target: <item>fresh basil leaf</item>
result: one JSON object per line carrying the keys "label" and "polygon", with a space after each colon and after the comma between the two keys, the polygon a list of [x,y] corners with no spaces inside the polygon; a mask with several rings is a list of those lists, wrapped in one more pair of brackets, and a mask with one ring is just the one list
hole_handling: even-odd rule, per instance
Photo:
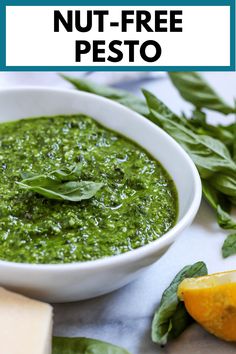
{"label": "fresh basil leaf", "polygon": [[215,174],[209,181],[202,181],[204,195],[212,207],[215,209],[217,217],[217,221],[219,225],[222,229],[229,230],[236,230],[236,221],[230,214],[231,205],[229,204],[233,202],[233,199],[229,200],[229,196],[236,197],[236,186],[234,177],[219,174]]}
{"label": "fresh basil leaf", "polygon": [[211,184],[219,191],[231,197],[236,197],[236,174],[232,176],[230,175],[223,174],[219,173],[221,174],[215,174],[210,180]]}
{"label": "fresh basil leaf", "polygon": [[212,208],[216,210],[219,203],[219,199],[218,195],[219,195],[218,191],[210,185],[208,181],[204,180],[202,182],[202,186],[203,194],[206,199]]}
{"label": "fresh basil leaf", "polygon": [[232,255],[236,254],[236,233],[233,233],[228,236],[224,242],[222,249],[222,254],[224,258],[226,258]]}
{"label": "fresh basil leaf", "polygon": [[171,324],[172,326],[171,331],[169,335],[169,338],[176,338],[180,335],[181,335],[184,330],[190,325],[193,323],[193,320],[186,310],[183,302],[179,302],[177,306],[176,310],[171,320]]}
{"label": "fresh basil leaf", "polygon": [[235,230],[236,228],[236,221],[234,221],[230,214],[231,204],[227,197],[223,194],[217,191],[209,182],[204,180],[203,182],[202,180],[203,193],[205,197],[209,203],[216,212],[217,217],[217,221],[220,227],[226,230]]}
{"label": "fresh basil leaf", "polygon": [[191,119],[192,117],[192,121],[196,124],[199,124],[201,126],[207,123],[206,117],[206,113],[196,108],[197,109],[194,109],[193,113]]}
{"label": "fresh basil leaf", "polygon": [[184,330],[192,321],[185,308],[178,298],[177,293],[178,287],[183,279],[188,278],[202,276],[207,274],[207,270],[206,266],[204,262],[198,262],[194,264],[186,266],[178,273],[169,286],[164,292],[162,296],[161,302],[155,313],[152,324],[152,338],[153,342],[160,344],[162,346],[166,344],[169,339],[174,338],[180,335]]}
{"label": "fresh basil leaf", "polygon": [[20,182],[16,182],[20,188],[35,192],[49,199],[60,200],[65,200],[74,202],[78,202],[83,200],[92,198],[101,188],[104,184],[90,181],[78,181],[79,177],[81,173],[81,167],[77,165],[73,166],[56,170],[51,172],[47,174],[38,175],[28,174],[29,178],[25,178]]}
{"label": "fresh basil leaf", "polygon": [[[161,114],[169,118],[170,119],[174,119],[175,121],[176,117],[178,120],[178,118],[164,103],[155,96],[154,95],[150,95],[149,100],[150,98],[150,105],[155,105],[156,110]],[[149,113],[149,108],[147,103],[144,100],[147,109]],[[147,115],[150,119],[149,114],[147,114]]]}
{"label": "fresh basil leaf", "polygon": [[139,98],[136,96],[126,91],[112,88],[107,86],[99,85],[84,79],[76,79],[65,75],[61,75],[64,79],[68,81],[73,85],[79,90],[86,92],[92,93],[112,100],[121,104],[125,106],[142,115],[147,116],[149,113],[149,111],[144,100]]}
{"label": "fresh basil leaf", "polygon": [[228,128],[228,126],[217,125],[215,126],[212,125],[207,123],[206,118],[206,114],[203,112],[196,109],[193,113],[192,117],[189,119],[187,119],[188,124],[191,130],[200,135],[207,135],[219,140],[223,142],[230,150],[233,143],[234,137],[233,133]]}
{"label": "fresh basil leaf", "polygon": [[202,76],[195,72],[168,72],[169,76],[172,82],[179,92],[182,97],[187,101],[191,103],[199,110],[203,108],[208,108],[206,109],[217,111],[224,114],[236,113],[235,108],[232,107],[225,102],[224,101],[203,78]]}
{"label": "fresh basil leaf", "polygon": [[213,208],[216,212],[219,205],[224,211],[229,213],[231,209],[231,203],[228,198],[228,197],[221,193],[212,186],[208,180],[202,180],[202,184],[203,194],[206,199],[212,208]]}
{"label": "fresh basil leaf", "polygon": [[196,165],[202,178],[208,178],[216,172],[222,171],[236,173],[236,163],[233,161],[227,148],[222,142],[209,136],[205,136],[196,134],[186,127],[159,113],[158,108],[159,104],[154,95],[147,91],[143,90],[153,121],[154,121],[177,141],[188,153]]}
{"label": "fresh basil leaf", "polygon": [[220,227],[226,230],[236,230],[236,221],[234,220],[233,219],[230,214],[222,209],[220,205],[218,205],[217,208],[217,220]]}
{"label": "fresh basil leaf", "polygon": [[64,200],[73,202],[77,202],[91,198],[100,190],[104,183],[99,183],[88,181],[82,181],[78,182],[74,181],[59,183],[49,178],[42,178],[42,176],[39,176],[38,180],[27,179],[16,183],[22,188],[31,191],[35,192],[49,199],[60,200]]}
{"label": "fresh basil leaf", "polygon": [[94,339],[86,338],[82,338],[84,337],[79,338],[71,337],[72,338],[64,337],[53,337],[52,354],[130,354],[127,350],[109,343]]}

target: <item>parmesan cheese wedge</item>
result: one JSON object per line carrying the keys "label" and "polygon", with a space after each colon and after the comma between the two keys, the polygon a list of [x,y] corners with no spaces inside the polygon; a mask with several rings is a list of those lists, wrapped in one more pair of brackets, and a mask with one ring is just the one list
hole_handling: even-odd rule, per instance
{"label": "parmesan cheese wedge", "polygon": [[6,290],[4,288],[0,288],[0,354],[51,354],[52,330],[52,307],[48,304],[40,302]]}

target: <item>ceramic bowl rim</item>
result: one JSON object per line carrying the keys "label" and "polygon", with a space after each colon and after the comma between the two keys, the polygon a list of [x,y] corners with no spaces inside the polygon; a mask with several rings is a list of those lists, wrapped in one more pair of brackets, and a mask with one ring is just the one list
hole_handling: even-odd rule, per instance
{"label": "ceramic bowl rim", "polygon": [[111,256],[95,260],[60,264],[42,264],[22,263],[0,260],[0,267],[18,269],[45,271],[52,271],[56,272],[64,270],[85,270],[103,268],[122,263],[125,264],[129,264],[135,261],[140,260],[153,254],[153,253],[166,247],[173,243],[176,238],[191,222],[195,216],[200,205],[202,193],[202,189],[200,177],[196,167],[189,156],[177,142],[164,131],[146,118],[135,112],[115,102],[97,95],[90,93],[78,91],[71,89],[66,89],[38,86],[15,86],[7,88],[0,88],[0,95],[5,92],[10,92],[14,93],[21,91],[45,91],[66,94],[78,95],[82,98],[89,95],[92,100],[104,102],[111,105],[124,112],[129,112],[129,114],[135,115],[137,120],[145,120],[147,124],[151,124],[158,134],[160,134],[164,136],[168,143],[172,144],[178,153],[182,155],[192,171],[194,190],[194,194],[188,210],[182,218],[166,233],[160,238],[148,244],[134,250],[118,255]]}

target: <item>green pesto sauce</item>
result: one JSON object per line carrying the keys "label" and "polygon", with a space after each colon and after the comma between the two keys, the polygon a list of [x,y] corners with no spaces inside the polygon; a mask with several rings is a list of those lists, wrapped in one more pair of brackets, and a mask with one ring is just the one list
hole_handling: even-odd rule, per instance
{"label": "green pesto sauce", "polygon": [[[17,262],[32,263],[64,263],[93,260],[126,252],[147,244],[159,238],[175,224],[177,213],[177,196],[174,183],[162,166],[143,149],[122,136],[99,125],[91,118],[80,114],[72,116],[44,117],[22,120],[0,124],[0,259]],[[82,165],[81,179],[105,183],[93,198],[79,202],[52,201],[31,191],[22,190],[15,181],[21,181],[21,172],[32,172],[38,174],[47,173],[59,168],[72,166],[75,162]]]}

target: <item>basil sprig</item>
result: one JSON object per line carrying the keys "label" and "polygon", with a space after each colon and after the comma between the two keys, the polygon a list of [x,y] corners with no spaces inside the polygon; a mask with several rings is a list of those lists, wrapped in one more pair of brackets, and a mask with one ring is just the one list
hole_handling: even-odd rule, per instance
{"label": "basil sprig", "polygon": [[164,292],[160,304],[155,313],[152,324],[152,341],[162,346],[166,345],[167,341],[170,339],[178,337],[185,329],[187,326],[193,322],[192,318],[190,317],[185,308],[184,303],[179,300],[177,294],[178,287],[181,282],[186,278],[196,277],[201,276],[207,275],[207,268],[204,262],[198,262],[194,264],[186,266],[177,274],[167,289]]}
{"label": "basil sprig", "polygon": [[159,112],[159,102],[154,95],[147,91],[143,90],[150,112],[152,121],[161,127],[175,139],[188,153],[198,168],[202,178],[206,178],[211,176],[216,172],[225,172],[236,173],[236,164],[231,157],[227,147],[220,141],[209,136],[196,134],[190,129],[182,124],[181,120],[177,121]]}
{"label": "basil sprig", "polygon": [[[236,221],[230,215],[231,206],[236,204],[236,123],[225,126],[220,125],[214,126],[208,123],[206,117],[206,113],[202,111],[204,108],[220,112],[224,114],[235,113],[236,109],[227,104],[208,84],[199,74],[195,73],[169,73],[170,78],[184,99],[192,103],[195,107],[190,119],[183,114],[179,116],[175,114],[162,102],[156,97],[149,92],[145,91],[146,101],[131,94],[125,91],[95,84],[87,80],[75,79],[65,76],[63,77],[70,82],[79,90],[89,92],[115,101],[141,114],[162,128],[176,140],[186,151],[190,156],[198,168],[204,186],[203,193],[206,199],[215,211],[218,223],[222,228],[234,230]],[[211,202],[212,199],[212,194],[217,199],[214,206]]]}
{"label": "basil sprig", "polygon": [[130,354],[127,350],[109,343],[94,339],[80,337],[82,338],[70,337],[71,338],[63,337],[53,337],[52,354]]}
{"label": "basil sprig", "polygon": [[59,169],[51,172],[47,174],[36,175],[31,173],[22,173],[24,179],[20,182],[16,182],[20,188],[37,193],[49,199],[76,202],[92,198],[102,187],[104,183],[99,183],[91,181],[79,181],[81,170],[80,166],[76,165],[68,168]]}

